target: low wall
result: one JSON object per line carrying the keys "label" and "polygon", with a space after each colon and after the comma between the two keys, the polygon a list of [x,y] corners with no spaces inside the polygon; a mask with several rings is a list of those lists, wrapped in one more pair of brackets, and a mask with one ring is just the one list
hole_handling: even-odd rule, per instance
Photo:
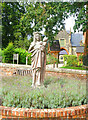
{"label": "low wall", "polygon": [[[4,64],[0,65],[0,74],[3,76],[7,75],[10,76],[17,74],[22,75],[22,76],[30,73],[31,75],[31,66],[29,65],[24,65],[10,64],[6,64],[2,63]],[[74,75],[87,76],[88,74],[88,70],[80,70],[70,69],[58,68],[54,68],[46,66],[46,72],[53,72],[61,74],[65,74],[63,73],[67,74],[71,74],[73,75],[76,74]]]}
{"label": "low wall", "polygon": [[29,74],[31,71],[31,67],[28,65],[23,65],[11,64],[7,64],[4,63],[0,64],[0,75],[3,76],[7,75],[8,76],[16,75],[17,74],[22,75]]}
{"label": "low wall", "polygon": [[64,120],[68,119],[73,120],[71,119],[77,120],[81,119],[88,120],[88,103],[87,105],[83,105],[74,107],[61,108],[53,109],[36,109],[20,108],[16,108],[10,107],[0,106],[1,116],[1,120],[7,119],[11,120],[10,119],[16,120],[14,119],[18,120],[22,120],[23,117],[23,120],[37,120],[35,119],[40,120]]}
{"label": "low wall", "polygon": [[70,69],[58,68],[54,68],[50,69],[52,68],[47,68],[46,71],[56,72],[61,73],[66,73],[79,74],[88,74],[88,70],[82,70]]}
{"label": "low wall", "polygon": [[10,76],[11,76],[15,74],[17,74],[16,68],[8,67],[1,67],[0,65],[0,75],[3,76],[7,76],[5,75]]}

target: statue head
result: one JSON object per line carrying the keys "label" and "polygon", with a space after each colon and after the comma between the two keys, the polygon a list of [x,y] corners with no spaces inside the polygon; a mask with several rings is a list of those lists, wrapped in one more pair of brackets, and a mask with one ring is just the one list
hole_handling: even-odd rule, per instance
{"label": "statue head", "polygon": [[40,32],[35,32],[33,33],[34,37],[34,41],[33,39],[34,42],[41,41],[41,37],[39,33]]}

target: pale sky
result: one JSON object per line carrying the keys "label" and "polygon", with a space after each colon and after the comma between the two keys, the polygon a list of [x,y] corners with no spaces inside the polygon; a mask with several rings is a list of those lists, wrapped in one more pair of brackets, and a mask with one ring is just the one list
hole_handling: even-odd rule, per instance
{"label": "pale sky", "polygon": [[[73,27],[75,24],[75,18],[72,16],[67,19],[65,21],[66,25],[65,23],[65,28],[66,30],[70,30],[71,27],[71,32],[74,32]],[[76,33],[84,33],[82,31],[78,31],[80,32],[76,31]]]}
{"label": "pale sky", "polygon": [[71,27],[71,31],[74,32],[73,29],[74,24],[75,26],[75,22],[74,17],[69,17],[69,18],[65,20],[65,28],[66,30],[70,30]]}

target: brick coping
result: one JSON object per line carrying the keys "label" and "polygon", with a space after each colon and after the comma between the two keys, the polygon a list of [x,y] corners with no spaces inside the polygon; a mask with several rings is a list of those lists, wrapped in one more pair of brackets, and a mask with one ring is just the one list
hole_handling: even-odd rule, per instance
{"label": "brick coping", "polygon": [[44,118],[42,119],[49,118],[53,118],[51,119],[57,118],[70,119],[74,118],[73,119],[79,118],[77,119],[81,118],[85,118],[87,120],[88,118],[88,104],[79,106],[71,107],[63,108],[47,109],[36,109],[20,108],[8,107],[4,106],[0,106],[0,109],[2,118],[30,118],[28,119],[35,118],[40,119]]}

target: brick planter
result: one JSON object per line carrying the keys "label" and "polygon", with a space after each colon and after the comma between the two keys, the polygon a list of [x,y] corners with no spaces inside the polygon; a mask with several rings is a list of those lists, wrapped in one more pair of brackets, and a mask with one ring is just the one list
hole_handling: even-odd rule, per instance
{"label": "brick planter", "polygon": [[[88,104],[85,105],[84,105],[73,107],[62,108],[52,109],[36,109],[20,108],[16,108],[10,107],[0,106],[0,120],[6,120],[4,119],[11,120],[69,120],[67,119],[74,120],[78,120],[76,119],[80,120],[80,119],[84,120],[88,120]],[[87,78],[86,76],[88,75],[88,71],[81,70],[77,70],[55,69],[47,69],[47,75],[48,73],[52,74],[51,73],[55,75],[64,75],[65,73],[65,76],[74,75],[78,75],[83,78]],[[2,67],[2,66],[0,67],[2,75],[13,75],[14,72],[16,72],[16,68],[14,66],[8,67],[4,66]],[[28,68],[24,68],[28,70],[30,69]]]}
{"label": "brick planter", "polygon": [[70,120],[74,119],[74,120],[76,119],[77,120],[81,119],[88,120],[88,104],[85,104],[87,105],[83,105],[74,107],[61,108],[53,109],[36,109],[20,108],[16,108],[10,107],[0,106],[1,120],[5,120],[5,119],[9,120],[7,119],[12,120],[12,119],[15,120],[37,120],[35,119],[40,120],[65,120],[70,119]]}

